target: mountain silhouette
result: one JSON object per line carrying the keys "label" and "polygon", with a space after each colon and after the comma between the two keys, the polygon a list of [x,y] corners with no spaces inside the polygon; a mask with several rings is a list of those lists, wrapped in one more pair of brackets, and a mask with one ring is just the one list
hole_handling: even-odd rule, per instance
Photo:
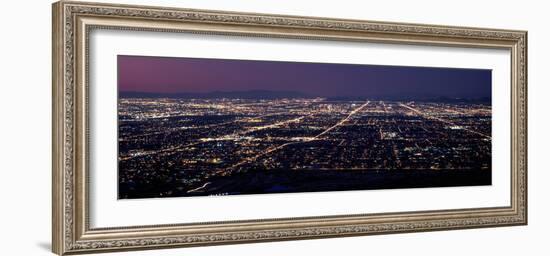
{"label": "mountain silhouette", "polygon": [[162,93],[140,92],[133,92],[127,91],[119,92],[119,98],[167,98],[198,99],[214,99],[218,98],[239,99],[270,99],[293,98],[310,98],[312,97],[302,92],[290,91],[280,91],[258,90],[252,90],[248,91],[216,91],[204,93]]}

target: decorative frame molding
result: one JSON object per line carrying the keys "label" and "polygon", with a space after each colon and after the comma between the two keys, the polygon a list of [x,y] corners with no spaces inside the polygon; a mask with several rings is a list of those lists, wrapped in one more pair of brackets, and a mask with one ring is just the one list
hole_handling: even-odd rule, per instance
{"label": "decorative frame molding", "polygon": [[[53,182],[53,251],[60,255],[77,253],[222,244],[378,234],[504,226],[527,224],[527,31],[519,31],[351,20],[183,9],[140,6],[118,5],[63,1],[53,4],[53,92]],[[376,42],[388,43],[509,49],[511,53],[512,120],[511,206],[503,207],[392,213],[369,214],[223,222],[95,229],[89,228],[87,183],[88,167],[88,108],[87,104],[88,74],[88,44],[89,32],[94,29],[114,29],[237,35],[247,36]]]}

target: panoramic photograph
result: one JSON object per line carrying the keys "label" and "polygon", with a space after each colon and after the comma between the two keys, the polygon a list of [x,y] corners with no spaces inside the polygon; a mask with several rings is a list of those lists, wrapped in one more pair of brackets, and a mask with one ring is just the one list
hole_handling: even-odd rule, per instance
{"label": "panoramic photograph", "polygon": [[118,199],[126,199],[310,192],[491,185],[491,95],[492,71],[487,69],[472,69],[350,64],[140,56],[119,55],[117,59],[118,75]]}

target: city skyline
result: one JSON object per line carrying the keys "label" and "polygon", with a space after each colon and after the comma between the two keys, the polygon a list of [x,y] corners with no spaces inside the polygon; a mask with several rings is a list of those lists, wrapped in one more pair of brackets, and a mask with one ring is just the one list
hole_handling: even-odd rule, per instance
{"label": "city skyline", "polygon": [[165,95],[176,94],[202,94],[214,92],[266,91],[281,92],[292,92],[309,97],[350,97],[395,99],[410,98],[434,98],[438,97],[478,99],[491,97],[491,70],[479,69],[392,66],[324,63],[241,60],[138,56],[118,55],[118,80],[119,92],[156,93]]}

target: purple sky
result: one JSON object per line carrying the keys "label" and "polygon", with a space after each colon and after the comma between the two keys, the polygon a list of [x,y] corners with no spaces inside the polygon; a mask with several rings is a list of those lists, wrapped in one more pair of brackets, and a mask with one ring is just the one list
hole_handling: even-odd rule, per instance
{"label": "purple sky", "polygon": [[312,96],[333,97],[357,96],[362,97],[400,97],[407,96],[479,98],[491,96],[491,70],[390,66],[291,62],[236,60],[129,56],[119,55],[118,60],[118,82],[119,92],[189,93],[199,93],[217,91],[246,91],[253,90],[294,91],[304,93]]}

